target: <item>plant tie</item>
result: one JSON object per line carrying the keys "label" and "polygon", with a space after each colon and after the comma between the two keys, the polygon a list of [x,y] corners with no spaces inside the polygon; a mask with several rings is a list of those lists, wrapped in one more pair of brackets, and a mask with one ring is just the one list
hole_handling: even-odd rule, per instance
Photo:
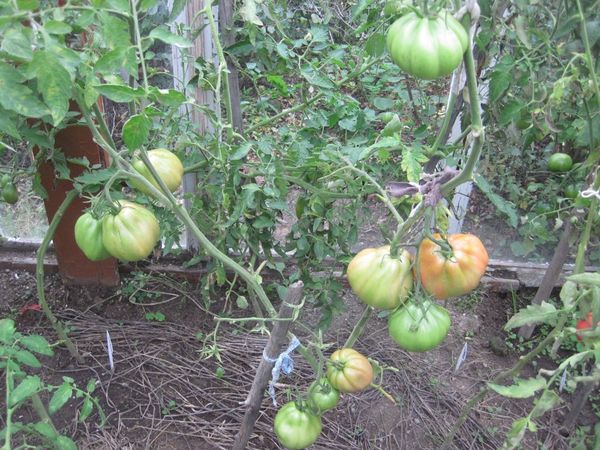
{"label": "plant tie", "polygon": [[266,353],[266,349],[262,351],[264,360],[274,364],[272,371],[272,378],[269,383],[268,391],[273,401],[273,405],[277,407],[277,403],[275,395],[275,386],[282,372],[288,376],[293,370],[293,360],[289,353],[293,352],[301,343],[295,335],[291,341],[286,350],[280,353],[277,358],[270,358]]}

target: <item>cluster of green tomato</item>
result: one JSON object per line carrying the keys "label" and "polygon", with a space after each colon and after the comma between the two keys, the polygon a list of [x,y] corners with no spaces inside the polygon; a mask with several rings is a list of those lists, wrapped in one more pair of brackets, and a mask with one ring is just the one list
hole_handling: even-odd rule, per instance
{"label": "cluster of green tomato", "polygon": [[15,204],[18,200],[19,196],[17,188],[9,174],[3,174],[0,178],[0,196],[3,201],[10,204]]}
{"label": "cluster of green tomato", "polygon": [[274,420],[274,431],[280,443],[286,448],[291,450],[302,449],[312,445],[318,438],[322,430],[322,424],[321,417],[323,413],[332,409],[338,404],[341,393],[351,393],[360,391],[371,385],[373,378],[373,370],[368,358],[352,348],[343,348],[335,351],[328,360],[326,377],[320,378],[312,383],[304,400],[291,401],[283,406],[278,412]]}
{"label": "cluster of green tomato", "polygon": [[[136,203],[125,200],[118,200],[113,211],[99,218],[92,212],[87,212],[80,216],[75,225],[75,241],[87,258],[93,261],[99,261],[112,257],[125,261],[136,261],[144,259],[150,255],[160,237],[160,229],[158,221],[151,211]],[[148,157],[160,178],[171,192],[176,191],[181,184],[184,169],[182,164],[175,154],[165,149],[156,149],[148,152]],[[159,189],[159,184],[142,161],[136,160],[132,162],[132,167],[153,185]],[[133,187],[150,196],[150,191],[141,183],[133,179],[129,182]]]}

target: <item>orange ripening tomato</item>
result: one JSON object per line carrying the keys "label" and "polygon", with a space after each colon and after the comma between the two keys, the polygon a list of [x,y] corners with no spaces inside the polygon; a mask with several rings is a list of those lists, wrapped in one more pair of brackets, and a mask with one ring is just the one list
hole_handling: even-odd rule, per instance
{"label": "orange ripening tomato", "polygon": [[[451,254],[445,254],[439,245],[428,239],[422,241],[419,248],[419,269],[423,288],[430,294],[440,300],[467,294],[477,287],[486,269],[489,258],[486,250],[479,238],[470,234],[453,234],[446,237],[452,250]],[[443,239],[438,233],[432,236],[437,240]]]}
{"label": "orange ripening tomato", "polygon": [[[577,338],[579,341],[583,341],[584,337],[578,332],[581,331],[589,329],[593,327],[593,316],[592,312],[589,312],[586,317],[586,319],[577,320],[576,329],[578,331],[576,334]],[[600,320],[597,324],[597,326],[600,326]]]}

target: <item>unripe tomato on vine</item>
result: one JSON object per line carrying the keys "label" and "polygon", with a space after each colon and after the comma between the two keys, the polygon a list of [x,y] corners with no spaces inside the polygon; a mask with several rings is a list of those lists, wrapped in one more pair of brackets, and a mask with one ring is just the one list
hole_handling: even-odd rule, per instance
{"label": "unripe tomato on vine", "polygon": [[[423,288],[431,295],[440,300],[467,294],[476,288],[485,272],[489,258],[483,243],[476,236],[469,234],[453,234],[446,236],[447,249],[443,249],[440,245],[425,237],[419,247],[419,271]],[[439,241],[443,238],[438,234],[434,234],[432,239]]]}
{"label": "unripe tomato on vine", "polygon": [[[175,192],[181,184],[184,172],[184,168],[179,158],[173,153],[166,149],[159,148],[147,152],[147,156],[159,176],[171,192]],[[132,167],[158,189],[160,189],[158,182],[152,175],[150,171],[146,166],[143,161],[137,159],[132,162]],[[131,186],[150,196],[150,191],[142,184],[135,180],[131,180]]]}
{"label": "unripe tomato on vine", "polygon": [[404,71],[419,79],[431,80],[451,74],[460,64],[469,44],[468,36],[463,26],[446,10],[437,15],[430,17],[423,17],[414,12],[409,13],[399,18],[389,28],[386,39],[387,47],[392,60]]}
{"label": "unripe tomato on vine", "polygon": [[446,337],[449,331],[451,324],[450,316],[447,310],[440,306],[430,301],[426,301],[419,304],[411,301],[401,307],[390,315],[388,322],[388,330],[391,337],[399,346],[405,350],[413,352],[424,352],[432,349],[438,346]]}
{"label": "unripe tomato on vine", "polygon": [[277,413],[274,420],[274,431],[280,443],[286,448],[292,450],[297,450],[306,448],[313,444],[319,436],[322,430],[322,425],[321,418],[313,413],[305,402],[296,402],[292,401],[284,405]]}

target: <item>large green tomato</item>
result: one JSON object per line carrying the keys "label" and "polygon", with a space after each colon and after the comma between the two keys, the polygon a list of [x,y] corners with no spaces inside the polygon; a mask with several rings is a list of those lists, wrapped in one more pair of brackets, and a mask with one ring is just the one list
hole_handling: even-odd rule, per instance
{"label": "large green tomato", "polygon": [[6,185],[12,181],[12,179],[10,175],[8,174],[3,174],[0,178],[0,188],[2,188]]}
{"label": "large green tomato", "polygon": [[417,78],[429,80],[448,75],[458,67],[469,44],[468,36],[462,25],[447,12],[435,17],[422,17],[412,12],[397,19],[388,30],[386,41],[388,50],[392,59],[401,69]]}
{"label": "large green tomato", "polygon": [[321,418],[309,411],[308,405],[294,402],[289,402],[282,407],[277,413],[274,420],[274,431],[281,445],[288,449],[293,450],[303,449],[313,444],[319,436],[322,430]]}
{"label": "large green tomato", "polygon": [[[151,150],[147,152],[148,157],[157,173],[170,191],[173,192],[177,190],[181,184],[184,171],[184,167],[178,157],[173,153],[166,149],[158,148],[160,149]],[[158,189],[160,190],[158,183],[142,160],[133,160],[132,167]],[[150,195],[149,190],[139,182],[132,180],[131,185],[145,194]]]}
{"label": "large green tomato", "polygon": [[551,155],[548,161],[548,167],[550,171],[555,172],[565,172],[570,170],[573,166],[573,162],[571,156],[565,153],[559,153],[555,153]]}
{"label": "large green tomato", "polygon": [[159,224],[153,213],[140,205],[124,200],[117,201],[121,208],[118,213],[104,216],[102,220],[102,235],[104,246],[112,256],[124,261],[136,261],[144,259],[151,253],[159,239],[160,231]]}
{"label": "large green tomato", "polygon": [[444,340],[448,333],[451,324],[451,320],[448,311],[441,307],[431,302],[425,302],[420,306],[410,301],[389,316],[388,323],[389,334],[400,347],[406,350],[416,352],[422,352],[430,350],[436,347]]}
{"label": "large green tomato", "polygon": [[390,246],[385,246],[377,248],[368,248],[359,252],[350,263],[347,270],[348,281],[355,294],[365,303],[376,308],[387,309],[393,309],[399,306],[407,297],[413,283],[410,256],[405,250],[401,251],[397,259],[390,256]]}
{"label": "large green tomato", "polygon": [[343,348],[335,351],[331,356],[327,366],[327,377],[331,385],[340,392],[348,393],[361,391],[370,385],[373,379],[373,370],[371,365],[367,358],[357,351],[351,348]]}
{"label": "large green tomato", "polygon": [[319,380],[315,380],[311,385],[309,389],[309,397],[317,408],[320,413],[330,410],[336,406],[340,398],[340,392],[331,386],[331,385],[327,378],[322,378]]}
{"label": "large green tomato", "polygon": [[102,232],[102,221],[97,219],[91,213],[85,213],[76,221],[74,229],[75,235],[75,241],[87,258],[93,261],[100,261],[112,257],[106,249],[103,243]]}
{"label": "large green tomato", "polygon": [[19,196],[18,191],[15,185],[11,182],[10,182],[4,186],[1,191],[3,200],[10,204],[15,204],[18,200]]}

